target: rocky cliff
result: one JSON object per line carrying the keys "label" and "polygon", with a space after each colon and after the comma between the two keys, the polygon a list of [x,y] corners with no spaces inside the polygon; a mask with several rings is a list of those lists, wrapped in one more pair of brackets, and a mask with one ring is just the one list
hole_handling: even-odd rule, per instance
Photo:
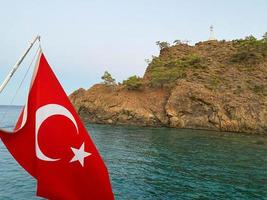
{"label": "rocky cliff", "polygon": [[145,126],[162,126],[180,128],[189,128],[206,129],[222,131],[257,133],[267,133],[267,43],[264,39],[260,40],[250,37],[242,40],[228,41],[210,41],[197,43],[193,46],[181,43],[171,46],[162,47],[159,56],[155,57],[151,60],[143,77],[138,79],[138,84],[126,81],[122,84],[117,85],[97,84],[87,90],[83,89],[79,89],[71,94],[70,98],[83,120],[93,123],[126,124]]}

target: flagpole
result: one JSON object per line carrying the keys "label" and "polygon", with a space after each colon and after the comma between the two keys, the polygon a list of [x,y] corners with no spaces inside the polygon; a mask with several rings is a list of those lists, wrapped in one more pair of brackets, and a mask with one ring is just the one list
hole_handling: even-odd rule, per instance
{"label": "flagpole", "polygon": [[0,87],[0,93],[2,92],[14,74],[19,67],[20,65],[35,43],[35,42],[39,41],[40,43],[40,37],[38,34],[32,41],[27,49],[26,49],[24,53],[20,58],[15,64],[12,69],[2,83]]}

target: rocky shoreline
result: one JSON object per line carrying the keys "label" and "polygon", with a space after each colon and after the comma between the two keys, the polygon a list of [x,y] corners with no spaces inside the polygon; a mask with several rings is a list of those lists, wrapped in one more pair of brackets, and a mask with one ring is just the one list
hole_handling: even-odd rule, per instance
{"label": "rocky shoreline", "polygon": [[180,59],[183,60],[185,56],[193,54],[205,59],[199,61],[199,67],[188,67],[183,71],[184,75],[176,79],[170,87],[163,85],[160,87],[151,87],[150,82],[153,73],[153,69],[156,65],[152,61],[148,67],[144,76],[142,79],[143,83],[142,87],[138,89],[130,89],[124,84],[115,85],[101,84],[97,84],[87,90],[83,89],[79,89],[71,94],[70,99],[77,110],[82,119],[91,123],[114,124],[124,124],[142,126],[151,126],[156,127],[160,126],[178,128],[206,129],[219,131],[240,132],[256,134],[267,134],[267,97],[265,88],[267,83],[267,62],[265,58],[260,62],[255,64],[253,69],[249,69],[246,64],[231,62],[229,61],[237,50],[234,42],[222,42],[214,41],[196,44],[195,46],[183,45],[177,45],[161,50],[160,54],[158,58],[169,63],[170,58],[175,57],[175,62]]}

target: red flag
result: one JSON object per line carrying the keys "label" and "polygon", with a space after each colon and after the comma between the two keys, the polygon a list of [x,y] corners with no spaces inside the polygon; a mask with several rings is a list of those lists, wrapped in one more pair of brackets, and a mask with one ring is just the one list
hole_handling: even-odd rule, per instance
{"label": "red flag", "polygon": [[0,135],[2,140],[10,152],[20,165],[34,177],[37,181],[37,195],[48,199],[85,200],[105,200],[114,199],[109,178],[107,169],[101,157],[81,121],[79,117],[42,53],[40,52],[39,58],[36,66],[32,81],[27,103],[22,112],[13,133],[8,133],[0,130]]}

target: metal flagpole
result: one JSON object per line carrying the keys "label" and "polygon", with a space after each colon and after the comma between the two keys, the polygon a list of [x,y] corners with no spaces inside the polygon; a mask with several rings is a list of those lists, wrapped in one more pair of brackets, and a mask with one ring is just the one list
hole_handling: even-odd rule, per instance
{"label": "metal flagpole", "polygon": [[40,41],[40,37],[38,34],[32,41],[29,46],[24,53],[16,63],[3,82],[0,87],[0,93],[2,92],[14,74],[26,56],[32,47],[35,43],[37,41],[41,42]]}

